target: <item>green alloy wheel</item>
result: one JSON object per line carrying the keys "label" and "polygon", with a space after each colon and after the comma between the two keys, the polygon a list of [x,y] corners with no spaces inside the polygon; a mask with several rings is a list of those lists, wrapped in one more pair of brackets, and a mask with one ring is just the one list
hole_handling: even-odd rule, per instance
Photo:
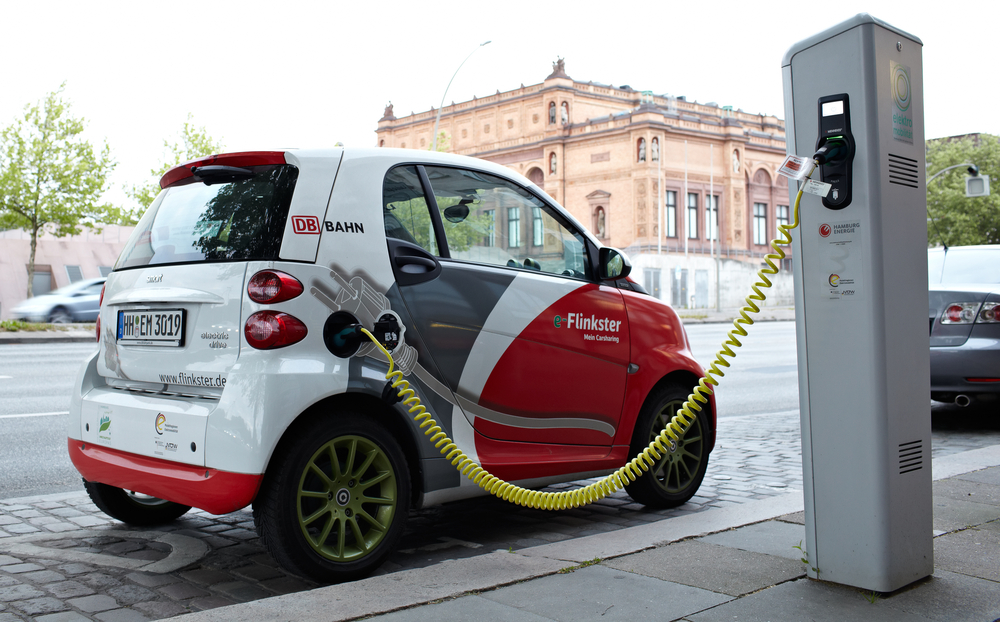
{"label": "green alloy wheel", "polygon": [[[708,424],[704,409],[697,416],[685,435],[672,447],[669,453],[661,457],[651,469],[634,482],[626,487],[626,492],[635,500],[648,506],[658,508],[672,508],[684,504],[696,493],[702,482],[708,466]],[[676,385],[667,385],[653,390],[639,415],[631,445],[631,455],[636,455],[647,447],[651,440],[658,436],[687,399],[688,391]]]}
{"label": "green alloy wheel", "polygon": [[254,514],[259,532],[272,555],[286,568],[319,581],[336,582],[355,579],[373,571],[388,557],[400,535],[408,513],[410,492],[409,474],[403,454],[398,444],[383,427],[358,415],[337,413],[295,430],[296,437],[269,470],[261,494],[254,504]]}

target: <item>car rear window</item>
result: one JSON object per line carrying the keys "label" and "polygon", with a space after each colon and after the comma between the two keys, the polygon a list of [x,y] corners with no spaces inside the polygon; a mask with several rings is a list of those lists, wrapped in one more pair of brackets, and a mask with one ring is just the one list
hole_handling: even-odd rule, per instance
{"label": "car rear window", "polygon": [[940,282],[944,284],[954,283],[977,284],[991,284],[1000,283],[1000,248],[950,248],[945,255],[944,264]]}
{"label": "car rear window", "polygon": [[298,171],[294,166],[283,164],[248,167],[254,174],[252,178],[212,184],[189,178],[162,191],[140,220],[119,258],[114,270],[154,265],[208,261],[236,261],[277,259]]}

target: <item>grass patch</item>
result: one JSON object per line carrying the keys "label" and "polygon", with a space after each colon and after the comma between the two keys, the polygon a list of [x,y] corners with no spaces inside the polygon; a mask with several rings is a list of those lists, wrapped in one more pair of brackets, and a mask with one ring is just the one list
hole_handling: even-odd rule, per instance
{"label": "grass patch", "polygon": [[75,325],[59,325],[47,323],[35,323],[18,320],[2,320],[0,323],[0,332],[31,332],[54,331],[64,331],[80,329],[89,330],[95,330],[95,324]]}
{"label": "grass patch", "polygon": [[567,574],[575,572],[575,570],[598,564],[603,560],[601,558],[595,557],[593,560],[587,561],[575,566],[567,567],[559,570],[557,574]]}

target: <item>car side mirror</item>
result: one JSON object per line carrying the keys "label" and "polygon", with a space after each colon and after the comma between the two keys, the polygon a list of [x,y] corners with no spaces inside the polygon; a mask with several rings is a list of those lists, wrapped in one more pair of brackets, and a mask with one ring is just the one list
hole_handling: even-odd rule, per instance
{"label": "car side mirror", "polygon": [[599,251],[599,271],[601,280],[619,280],[625,278],[630,274],[632,266],[626,255],[622,252],[616,249],[609,247],[602,247]]}

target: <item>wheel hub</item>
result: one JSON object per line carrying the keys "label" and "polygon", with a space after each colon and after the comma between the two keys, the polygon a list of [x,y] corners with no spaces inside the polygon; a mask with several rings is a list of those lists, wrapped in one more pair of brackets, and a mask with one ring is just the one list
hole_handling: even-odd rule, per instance
{"label": "wheel hub", "polygon": [[345,488],[341,488],[336,494],[336,500],[338,504],[342,507],[348,505],[351,499],[350,492]]}

